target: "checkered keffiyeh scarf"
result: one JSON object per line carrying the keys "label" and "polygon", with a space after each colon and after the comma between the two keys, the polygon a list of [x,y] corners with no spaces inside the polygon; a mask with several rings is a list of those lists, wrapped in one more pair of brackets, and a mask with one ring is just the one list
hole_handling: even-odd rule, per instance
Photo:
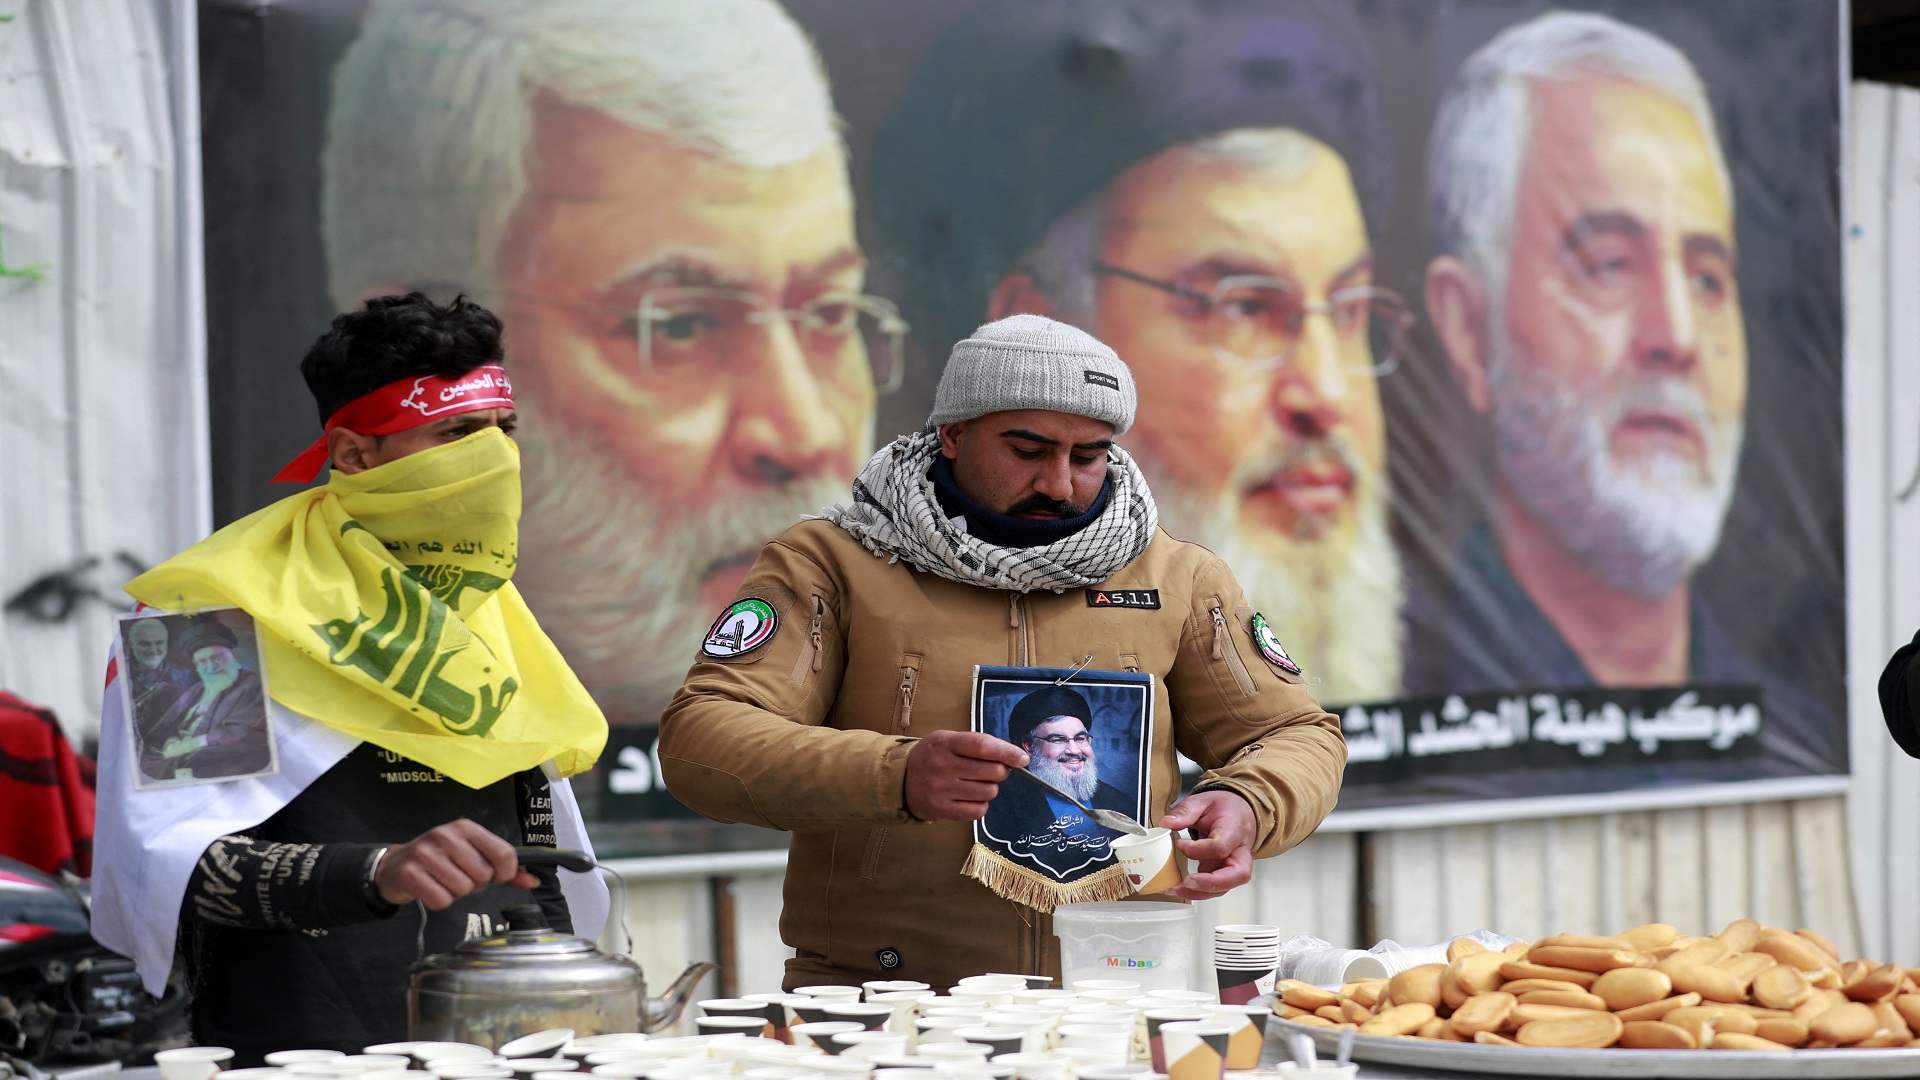
{"label": "checkered keffiyeh scarf", "polygon": [[937,432],[927,431],[900,437],[873,455],[853,483],[853,504],[828,507],[821,515],[861,541],[871,551],[962,584],[1023,593],[1097,585],[1137,558],[1147,548],[1157,526],[1157,510],[1143,474],[1122,448],[1109,449],[1109,498],[1101,515],[1085,528],[1051,544],[1026,549],[991,545],[955,527],[937,502],[929,473],[940,446]]}

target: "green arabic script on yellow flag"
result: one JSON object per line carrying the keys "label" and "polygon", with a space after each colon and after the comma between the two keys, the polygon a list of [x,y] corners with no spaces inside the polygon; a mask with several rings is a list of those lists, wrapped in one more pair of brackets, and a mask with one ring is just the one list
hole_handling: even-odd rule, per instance
{"label": "green arabic script on yellow flag", "polygon": [[127,592],[152,607],[175,611],[238,606],[251,614],[259,628],[268,690],[284,706],[477,788],[551,760],[562,776],[591,768],[607,740],[606,719],[543,631],[509,579],[516,563],[520,497],[518,452],[511,440],[493,429],[356,474],[333,473],[327,485],[301,492],[241,519],[129,583]]}

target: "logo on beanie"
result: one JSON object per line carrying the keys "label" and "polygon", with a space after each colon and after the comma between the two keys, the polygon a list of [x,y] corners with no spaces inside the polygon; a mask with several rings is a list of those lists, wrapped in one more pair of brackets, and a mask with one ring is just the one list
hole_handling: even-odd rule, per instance
{"label": "logo on beanie", "polygon": [[1117,391],[1121,389],[1120,381],[1114,376],[1108,373],[1095,370],[1083,369],[1084,379],[1086,383],[1105,387]]}

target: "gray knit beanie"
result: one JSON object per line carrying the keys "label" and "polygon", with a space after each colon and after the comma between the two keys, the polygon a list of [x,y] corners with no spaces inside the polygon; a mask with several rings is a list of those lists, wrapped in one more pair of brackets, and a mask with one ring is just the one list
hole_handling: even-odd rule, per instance
{"label": "gray knit beanie", "polygon": [[1071,325],[1033,314],[1017,314],[984,325],[953,347],[937,389],[928,427],[969,420],[994,412],[1031,409],[1062,412],[1108,422],[1114,426],[1116,436],[1126,433],[1133,422],[1137,403],[1136,387],[1129,368],[1110,347]]}

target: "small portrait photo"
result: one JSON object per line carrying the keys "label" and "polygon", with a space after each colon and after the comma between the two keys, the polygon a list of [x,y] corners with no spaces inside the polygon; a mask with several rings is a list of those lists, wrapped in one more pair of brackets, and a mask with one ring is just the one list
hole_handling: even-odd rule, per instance
{"label": "small portrait photo", "polygon": [[140,789],[274,774],[277,761],[256,629],[252,616],[237,608],[224,608],[188,614],[133,613],[120,617],[121,691],[139,765],[135,783]]}
{"label": "small portrait photo", "polygon": [[1068,884],[1113,864],[1109,843],[1120,834],[1097,823],[1076,806],[1121,812],[1137,822],[1146,818],[1150,757],[1145,751],[1152,709],[1153,679],[1148,674],[1044,668],[982,667],[976,670],[973,728],[1012,743],[1029,753],[1029,771],[1053,789],[1016,770],[1003,782],[985,817],[975,825],[975,841],[1014,863]]}

